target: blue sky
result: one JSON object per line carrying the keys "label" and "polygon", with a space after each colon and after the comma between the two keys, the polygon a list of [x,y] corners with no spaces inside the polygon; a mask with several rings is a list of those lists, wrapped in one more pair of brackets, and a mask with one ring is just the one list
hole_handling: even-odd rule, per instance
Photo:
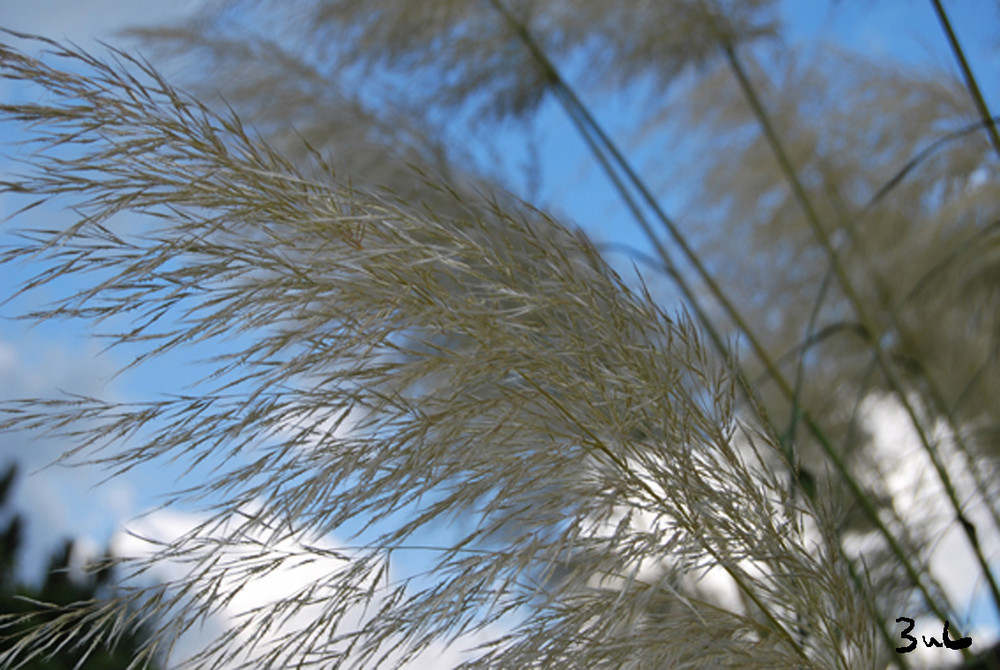
{"label": "blue sky", "polygon": [[[150,366],[136,374],[114,377],[123,360],[123,351],[100,355],[101,347],[80,324],[49,324],[31,329],[3,318],[0,322],[0,397],[47,395],[61,390],[117,398],[177,389],[178,367],[171,362]],[[134,474],[93,488],[102,477],[96,470],[54,468],[23,477],[14,495],[17,508],[28,512],[31,543],[26,563],[40,565],[49,548],[39,538],[78,535],[94,547],[103,546],[125,521],[158,504],[157,495],[169,491],[176,468],[143,468]],[[862,52],[903,60],[911,64],[955,68],[929,2],[914,0],[843,0],[833,4],[818,0],[786,0],[784,5],[792,39],[806,41],[826,39]],[[543,110],[533,134],[539,142],[544,200],[601,241],[617,241],[642,249],[648,245],[630,223],[600,172],[590,165],[584,147],[568,127],[560,110],[549,104]],[[0,27],[74,41],[87,48],[95,47],[95,38],[115,42],[114,31],[129,24],[164,21],[181,14],[197,0],[170,3],[151,0],[0,0]],[[955,26],[995,109],[1000,107],[996,83],[999,79],[1000,13],[995,3],[962,1],[947,3]],[[60,452],[64,445],[39,439],[5,435],[0,436],[0,459],[15,455],[25,466],[22,471],[40,468]],[[625,139],[631,122],[626,109],[594,101],[599,116],[619,138]],[[146,517],[143,528],[169,534],[191,521],[182,514],[165,515]],[[62,216],[52,209],[39,208],[21,222],[36,223]],[[514,183],[519,181],[524,155],[512,150],[509,169]],[[0,268],[0,285],[11,287],[19,279],[11,268]],[[10,199],[0,196],[0,216],[8,216],[17,207]],[[15,302],[0,309],[0,315],[9,316],[25,303]],[[17,140],[9,128],[0,126],[0,141]],[[203,369],[190,365],[183,374],[193,380]],[[0,98],[13,94],[10,83],[0,83]],[[521,134],[511,129],[509,142],[522,141]],[[997,622],[983,619],[984,625],[996,628]],[[885,440],[895,439],[890,426]]]}

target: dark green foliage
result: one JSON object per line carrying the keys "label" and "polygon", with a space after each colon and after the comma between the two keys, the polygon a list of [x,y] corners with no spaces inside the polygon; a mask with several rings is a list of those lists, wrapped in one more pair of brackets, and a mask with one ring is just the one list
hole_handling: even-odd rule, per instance
{"label": "dark green foliage", "polygon": [[[0,588],[0,615],[21,616],[1,630],[0,653],[9,649],[24,631],[51,617],[50,611],[63,611],[106,596],[113,587],[113,574],[107,566],[91,566],[87,571],[71,570],[74,541],[66,540],[51,556],[41,586],[20,582],[17,574],[24,516],[14,511],[8,494],[17,474],[17,466],[12,464],[8,466],[0,480],[0,510],[11,517],[0,535],[0,564],[3,570]],[[31,659],[19,667],[28,670],[124,670],[132,663],[143,640],[143,632],[125,632],[112,643],[103,641],[89,650],[92,632],[84,624],[60,649],[50,656]],[[150,664],[143,667],[153,670],[158,666]]]}

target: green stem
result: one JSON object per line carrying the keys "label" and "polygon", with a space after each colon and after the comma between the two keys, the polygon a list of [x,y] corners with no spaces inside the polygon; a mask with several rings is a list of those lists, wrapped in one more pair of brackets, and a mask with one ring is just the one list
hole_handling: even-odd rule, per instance
{"label": "green stem", "polygon": [[[794,390],[778,369],[753,332],[704,266],[674,222],[667,216],[638,175],[593,117],[536,42],[522,22],[518,21],[498,0],[490,0],[491,5],[498,11],[529,50],[552,87],[565,110],[592,147],[592,142],[599,142],[622,171],[671,236],[676,244],[743,335],[787,399],[794,401]],[[877,511],[819,426],[808,412],[803,411],[800,418],[820,444],[821,448],[859,501],[870,520],[884,537],[917,589],[921,592],[931,609],[942,619],[949,618],[929,593],[902,547],[878,516]],[[733,367],[738,372],[742,388],[755,406],[758,415],[768,426],[774,427],[759,403],[754,402],[753,393],[739,365]],[[611,179],[627,202],[634,202],[617,175]],[[647,224],[643,228],[659,254],[663,246]],[[598,151],[599,160],[610,177],[613,170],[604,154]],[[783,452],[789,467],[794,474],[796,463]],[[668,268],[674,268],[673,264],[666,255],[663,260]],[[815,502],[813,492],[803,489],[811,502]],[[707,319],[701,318],[708,329],[714,330]],[[719,349],[728,361],[729,357],[724,348]],[[713,336],[717,347],[721,341]],[[675,271],[675,280],[680,276]],[[699,308],[699,315],[705,314]]]}
{"label": "green stem", "polygon": [[758,95],[732,45],[724,42],[723,49],[730,67],[758,121],[775,156],[816,238],[826,253],[839,284],[863,326],[869,332],[872,349],[880,370],[909,417],[922,445],[938,476],[956,516],[956,521],[961,527],[983,571],[993,596],[996,607],[1000,612],[1000,592],[973,528],[965,518],[950,476],[941,461],[938,453],[932,444],[916,411],[906,394],[894,369],[890,364],[875,329],[853,284],[850,280],[839,254],[835,248],[799,178]]}
{"label": "green stem", "polygon": [[954,32],[947,14],[939,0],[931,0],[939,22],[948,39],[949,44],[962,71],[966,85],[985,125],[992,143],[999,156],[1000,154],[1000,136],[995,123],[962,48]]}
{"label": "green stem", "polygon": [[[990,512],[994,525],[1000,529],[1000,513],[990,493],[986,481],[958,423],[956,416],[957,406],[949,405],[939,385],[928,369],[919,364],[917,373],[925,382],[927,392],[934,410],[940,416],[945,417],[957,448],[965,461],[965,466],[972,478],[977,492]],[[880,309],[888,315],[892,327],[904,343],[909,339],[909,330],[904,327],[903,321],[895,305],[890,299],[891,294],[886,283],[871,259],[861,237],[858,233],[855,220],[843,213],[842,199],[837,189],[832,189],[831,196],[839,206],[837,210],[840,223],[848,232],[850,241],[854,247],[861,261],[860,265],[865,269],[875,287]]]}

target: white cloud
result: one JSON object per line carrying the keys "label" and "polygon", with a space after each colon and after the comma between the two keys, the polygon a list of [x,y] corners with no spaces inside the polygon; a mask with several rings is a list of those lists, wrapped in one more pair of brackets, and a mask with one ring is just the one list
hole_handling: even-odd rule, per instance
{"label": "white cloud", "polygon": [[[222,605],[200,626],[193,627],[178,640],[171,662],[175,662],[191,656],[207,646],[213,638],[238,625],[242,614],[256,609],[271,610],[280,602],[299,592],[324,585],[347,561],[337,557],[350,554],[330,538],[304,543],[297,539],[286,537],[271,542],[262,532],[251,540],[242,546],[229,545],[219,555],[219,565],[231,560],[261,565],[275,559],[283,559],[279,570],[264,571],[241,586],[242,578],[229,579],[217,594],[221,604],[224,595],[240,586],[236,595]],[[205,517],[168,510],[161,510],[128,524],[127,528],[114,537],[112,547],[116,555],[140,560],[153,555],[158,543],[171,542],[200,528],[199,537],[221,539],[234,530],[239,519],[205,531]],[[267,631],[265,637],[252,645],[252,636],[242,631],[232,649],[236,653],[226,657],[221,668],[230,668],[266,652],[272,642],[291,632],[305,630],[317,625],[323,612],[322,603],[316,603],[302,608]],[[406,665],[413,670],[438,670],[453,667],[466,660],[463,650],[470,648],[496,634],[494,628],[480,634],[464,636],[451,645],[436,644]],[[148,576],[158,581],[184,580],[192,564],[180,561],[158,560]],[[379,607],[377,600],[365,611],[349,612],[346,621],[355,626]],[[390,570],[387,580],[392,582],[398,577]]]}
{"label": "white cloud", "polygon": [[[872,435],[876,458],[881,465],[883,484],[892,498],[897,511],[909,527],[919,529],[931,537],[940,538],[931,556],[931,569],[955,603],[968,603],[976,593],[980,572],[979,567],[965,534],[955,521],[953,509],[948,501],[942,484],[914,429],[904,408],[893,398],[872,396],[863,404],[862,415]],[[975,486],[964,460],[944,426],[936,426],[928,437],[938,445],[941,461],[951,478],[959,500],[963,502],[965,516],[979,529],[989,529],[993,527],[983,500],[974,494]],[[996,555],[1000,548],[1000,537],[980,531],[978,535],[986,556]]]}
{"label": "white cloud", "polygon": [[[881,470],[871,475],[881,477],[883,485],[892,498],[896,510],[909,528],[918,529],[929,537],[938,538],[930,557],[930,570],[960,613],[975,612],[979,599],[983,596],[982,571],[965,534],[954,518],[954,512],[946,497],[942,483],[925,451],[904,407],[895,398],[873,395],[862,404],[861,416],[873,438],[874,458]],[[963,513],[975,526],[986,557],[996,556],[1000,548],[1000,537],[982,531],[994,528],[984,501],[974,494],[974,482],[947,429],[942,424],[932,428],[930,436],[939,446],[940,459],[951,477],[959,498],[965,505]],[[919,619],[910,634],[918,640],[917,648],[906,659],[916,667],[939,667],[955,664],[957,651],[925,647],[924,638],[941,640],[944,622],[933,619]],[[972,630],[961,633],[973,637],[974,649],[987,649],[998,637],[995,617],[972,616]],[[902,631],[903,624],[897,624],[896,632]],[[907,641],[900,639],[899,646],[906,646]],[[898,616],[911,616],[901,611]]]}
{"label": "white cloud", "polygon": [[[68,467],[51,465],[71,444],[66,441],[31,432],[6,431],[0,435],[0,468],[13,461],[19,465],[19,477],[10,502],[12,508],[26,516],[26,543],[22,553],[22,576],[30,581],[42,579],[49,553],[59,539],[83,536],[95,538],[109,538],[119,520],[136,514],[134,486],[126,479],[118,478],[95,488],[106,474],[96,467]],[[114,395],[108,384],[116,368],[109,358],[99,356],[97,344],[68,337],[40,336],[37,331],[25,330],[15,339],[0,339],[0,399],[58,396],[61,390],[100,396]]]}

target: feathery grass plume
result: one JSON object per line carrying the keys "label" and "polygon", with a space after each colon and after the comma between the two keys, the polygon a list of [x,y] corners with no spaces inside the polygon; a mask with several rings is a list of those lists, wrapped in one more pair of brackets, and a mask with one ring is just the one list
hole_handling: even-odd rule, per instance
{"label": "feathery grass plume", "polygon": [[[674,1],[665,3],[380,1],[361,4],[305,1],[295,43],[342,67],[361,66],[368,77],[424,77],[427,95],[411,95],[415,116],[471,109],[488,111],[482,119],[528,118],[552,91],[654,246],[658,265],[674,279],[719,356],[726,357],[725,335],[736,333],[753,355],[733,364],[733,372],[747,393],[741,416],[781,439],[771,466],[785,468],[802,496],[814,500],[817,488],[844,503],[837,541],[856,576],[864,563],[876,594],[894,594],[914,586],[937,618],[954,620],[961,614],[936,585],[930,568],[938,540],[953,527],[963,533],[997,607],[1000,595],[991,567],[1000,521],[996,484],[997,326],[988,307],[995,296],[996,168],[987,151],[996,129],[941,2],[931,2],[965,80],[928,69],[913,72],[884,58],[875,63],[820,49],[815,63],[778,40],[771,2]],[[653,83],[653,99],[676,102],[648,123],[673,157],[679,150],[666,128],[698,141],[687,153],[682,178],[671,181],[673,192],[697,193],[695,210],[678,223],[663,211],[648,181],[596,120],[583,95]],[[869,414],[902,406],[912,448],[886,455],[869,435]],[[927,468],[933,475],[902,491],[886,461]],[[702,66],[699,77],[671,97],[666,86],[686,65]],[[206,25],[234,8],[275,8],[275,3],[229,0]],[[658,224],[669,233],[672,247],[659,246]],[[893,608],[883,602],[878,610],[891,621]],[[772,50],[742,48],[757,41]]]}
{"label": "feathery grass plume", "polygon": [[[279,25],[308,59],[349,68],[360,67],[367,77],[380,77],[388,70],[417,77],[419,91],[407,86],[415,115],[421,110],[451,110],[472,101],[477,116],[486,121],[530,115],[551,90],[552,77],[524,47],[518,34],[490,2],[472,3],[461,0],[428,0],[417,3],[400,0],[374,0],[362,4],[349,0],[300,0],[296,3],[240,0],[217,0],[206,3],[194,17],[170,27],[149,27],[131,32],[150,44],[200,45],[208,34],[237,20],[238,15],[266,16],[269,25]],[[582,58],[580,69],[593,80],[615,90],[650,72],[664,84],[689,65],[701,65],[717,55],[715,38],[721,33],[737,45],[772,37],[778,32],[775,0],[677,0],[667,3],[630,2],[518,0],[501,4],[540,37],[546,52],[557,59]]]}
{"label": "feathery grass plume", "polygon": [[[166,652],[176,638],[264,575],[304,561],[332,561],[330,573],[268,607],[250,610],[188,664],[210,667],[393,667],[450,640],[487,639],[469,656],[469,664],[509,667],[703,667],[848,668],[885,666],[892,654],[882,641],[870,593],[845,567],[831,506],[790,493],[785,475],[773,469],[778,437],[740,422],[734,412],[734,370],[708,349],[686,316],[668,317],[644,291],[631,290],[607,267],[584,236],[523,205],[511,211],[484,196],[446,216],[377,191],[350,188],[318,172],[308,177],[230,116],[219,116],[173,88],[145,63],[116,50],[111,63],[46,39],[46,62],[3,46],[0,73],[44,90],[43,103],[0,104],[0,114],[34,134],[28,174],[3,181],[5,192],[70,201],[80,218],[64,230],[30,230],[2,261],[32,256],[48,266],[24,285],[31,291],[71,277],[80,289],[27,316],[34,319],[76,318],[122,326],[113,343],[144,346],[146,358],[240,334],[195,393],[124,404],[84,396],[5,403],[0,428],[46,431],[77,442],[67,458],[97,462],[119,473],[145,461],[180,458],[206,474],[175,500],[200,505],[209,515],[189,532],[131,563],[132,576],[113,603],[86,603],[40,625],[0,659],[6,667],[54,649],[84,620],[111,633],[140,622],[153,632],[146,657]],[[471,519],[447,544],[430,548],[426,575],[401,574],[392,556],[421,546],[423,534],[456,518]],[[152,588],[136,580],[144,571],[169,560],[189,566],[185,575]],[[282,622],[304,611],[314,615],[306,628],[282,629]],[[348,547],[328,549],[321,538],[353,531]],[[132,226],[125,213],[153,216],[153,223]],[[708,589],[707,576],[726,588]]]}
{"label": "feathery grass plume", "polygon": [[[707,234],[703,252],[718,265],[720,281],[746,305],[767,295],[767,301],[747,310],[748,318],[785,368],[799,380],[798,404],[820,417],[857,472],[870,472],[871,498],[894,517],[893,526],[920,535],[915,546],[930,547],[951,528],[965,527],[985,545],[985,563],[992,559],[998,518],[995,444],[989,428],[995,424],[997,347],[995,318],[984,307],[994,290],[989,283],[968,284],[968,279],[996,263],[990,250],[997,216],[995,171],[986,134],[968,104],[960,82],[939,72],[906,70],[826,49],[821,61],[805,62],[794,53],[784,54],[787,70],[774,73],[768,87],[772,112],[809,197],[839,243],[844,265],[872,321],[863,326],[842,289],[832,284],[822,249],[810,232],[790,192],[781,187],[780,171],[763,137],[752,132],[757,122],[724,72],[698,83],[687,100],[673,109],[679,128],[705,128],[699,146],[715,146],[719,160],[706,161],[703,189],[696,218]],[[893,454],[858,429],[860,419],[892,389],[888,376],[875,365],[874,344],[884,345],[906,396],[918,410],[933,449],[959,494],[960,513],[941,508],[942,484],[922,478],[908,491],[886,484],[894,478],[880,462],[913,463],[923,459],[906,444]],[[801,428],[796,442],[809,469],[823,458]],[[779,277],[773,268],[789,257],[817,259]],[[859,531],[871,524],[857,507],[843,523]],[[768,407],[782,407],[777,389],[764,385],[760,390]],[[715,231],[738,216],[747,224],[721,237]],[[769,81],[764,71],[754,71],[755,80]],[[795,435],[794,410],[788,434]]]}
{"label": "feathery grass plume", "polygon": [[[342,181],[390,190],[405,201],[423,201],[438,211],[456,204],[454,196],[426,186],[426,180],[414,179],[414,168],[448,182],[455,189],[472,191],[483,184],[470,159],[451,146],[446,149],[438,138],[439,130],[396,103],[391,96],[381,96],[376,100],[365,100],[346,83],[346,66],[322,61],[307,48],[304,53],[283,45],[272,35],[258,35],[248,40],[246,22],[203,23],[194,20],[169,29],[132,29],[128,34],[142,39],[154,59],[166,60],[167,55],[182,55],[170,61],[177,78],[207,103],[220,97],[274,147],[306,174],[317,167],[312,154],[319,151]],[[204,63],[211,63],[215,79],[210,83],[193,75]]]}
{"label": "feathery grass plume", "polygon": [[[806,226],[790,192],[782,186],[779,169],[731,77],[721,71],[698,82],[662,117],[693,138],[706,156],[700,176],[688,165],[687,176],[699,190],[689,217],[699,229],[700,251],[717,267],[719,280],[746,308],[746,317],[790,375],[808,360],[800,403],[826,419],[827,430],[846,444],[864,448],[866,440],[851,439],[857,407],[872,393],[886,390],[885,378],[871,370],[871,338],[883,338],[915,394],[924,393],[924,374],[933,377],[965,432],[990,424],[997,402],[995,321],[984,307],[993,291],[990,282],[969,282],[995,263],[991,249],[997,215],[995,169],[981,124],[975,123],[958,80],[928,69],[912,70],[825,48],[808,60],[793,51],[778,56],[784,69],[754,70],[755,77],[767,82],[775,118],[813,203],[841,241],[845,263],[867,307],[878,318],[877,333],[868,333],[853,314],[841,290],[821,288],[830,277],[821,249]],[[773,270],[790,258],[811,259],[782,274]],[[893,178],[915,155],[923,158],[896,183]],[[905,333],[894,333],[890,312],[897,312]],[[979,450],[991,454],[990,440],[974,439]],[[812,332],[807,344],[802,343],[802,332]],[[764,397],[778,395],[764,386]],[[739,217],[739,227],[726,225]]]}

